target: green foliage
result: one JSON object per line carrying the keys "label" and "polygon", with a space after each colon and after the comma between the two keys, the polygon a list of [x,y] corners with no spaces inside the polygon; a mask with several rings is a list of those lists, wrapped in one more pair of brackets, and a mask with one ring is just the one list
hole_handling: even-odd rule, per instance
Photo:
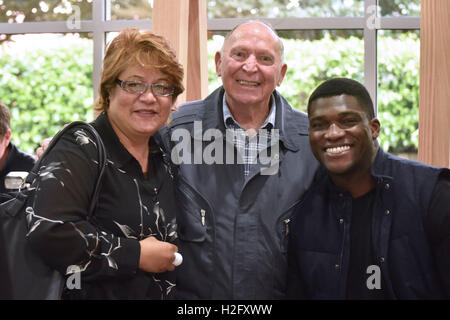
{"label": "green foliage", "polygon": [[[418,37],[414,32],[394,37],[388,37],[380,38],[378,46],[384,50],[379,49],[378,60],[378,80],[379,84],[378,93],[378,115],[381,125],[380,141],[384,149],[394,153],[411,152],[417,152],[418,142],[419,62],[420,43]],[[335,77],[348,77],[364,83],[364,44],[362,39],[354,37],[342,38],[335,41],[326,35],[322,40],[305,40],[283,39],[288,70],[281,86],[277,88],[294,108],[305,111],[309,96],[320,83],[327,79]],[[221,42],[218,36],[208,42],[209,60],[209,88],[210,92],[221,84],[215,73],[213,52],[220,50]]]}
{"label": "green foliage", "polygon": [[327,36],[321,40],[305,41],[284,39],[288,69],[284,80],[279,90],[294,108],[301,110],[306,112],[307,103],[309,96],[312,92],[321,82],[334,77],[348,77],[359,81],[363,81],[363,68],[364,46],[362,40],[354,37],[337,41],[333,41]]}
{"label": "green foliage", "polygon": [[378,56],[378,118],[380,119],[382,132],[381,131],[380,142],[384,149],[394,151],[397,153],[406,152],[417,152],[418,145],[419,95],[419,65],[420,43],[417,34],[413,33],[409,34],[402,34],[399,38],[394,40],[389,37],[380,37],[378,44],[379,49]]}
{"label": "green foliage", "polygon": [[[57,49],[53,48],[37,50],[25,47],[17,47],[13,50],[7,48],[6,42],[0,48],[0,98],[10,107],[12,116],[13,140],[22,149],[32,153],[44,138],[52,136],[66,123],[79,119],[89,121],[93,118],[92,105],[93,101],[92,78],[92,40],[74,38],[70,41],[58,41]],[[380,141],[385,149],[395,153],[417,151],[418,140],[419,61],[418,56],[420,44],[417,34],[410,33],[395,37],[380,37],[379,41],[378,66],[379,70],[378,113],[382,126]],[[278,89],[294,108],[305,111],[308,97],[317,85],[327,79],[334,77],[349,77],[363,82],[364,47],[362,39],[356,37],[342,38],[334,41],[329,35],[320,40],[306,40],[284,39],[286,59],[289,68],[282,85]],[[222,39],[214,36],[208,43],[209,61],[209,92],[222,84],[215,74],[214,53],[221,48]]]}
{"label": "green foliage", "polygon": [[8,22],[11,18],[14,22],[17,18],[26,22],[33,21],[62,21],[66,20],[75,12],[72,10],[74,4],[80,8],[81,19],[92,19],[92,1],[86,0],[47,0],[43,1],[29,0],[9,0],[7,1],[1,1],[5,3],[0,8],[0,22]]}
{"label": "green foliage", "polygon": [[[208,12],[208,18],[236,18],[240,17],[251,18],[256,18],[260,17],[269,18],[300,17],[322,17],[345,16],[363,16],[364,12],[364,0],[248,0],[244,1],[240,0],[230,0],[226,1],[212,0],[207,0]],[[380,15],[386,16],[413,15],[420,15],[420,0],[383,0],[385,1],[378,1]]]}
{"label": "green foliage", "polygon": [[[254,18],[315,17],[356,16],[364,16],[364,0],[358,0],[237,0],[222,1],[218,0],[206,0],[208,18]],[[82,20],[92,19],[92,12],[93,0],[9,0],[0,2],[0,22],[17,21],[65,21],[74,14],[73,6],[77,5],[80,10]],[[137,19],[151,17],[152,13],[152,0],[111,0],[111,19]],[[420,12],[420,0],[385,0],[379,2],[379,13],[384,16],[413,15],[418,16]]]}
{"label": "green foliage", "polygon": [[61,39],[60,47],[36,50],[31,47],[12,46],[8,49],[8,44],[4,43],[0,48],[0,71],[0,99],[10,108],[11,116],[12,139],[22,150],[33,153],[35,149],[41,143],[44,138],[51,137],[66,123],[76,120],[92,121],[93,113],[92,57],[93,53],[91,40],[73,38],[69,41]]}

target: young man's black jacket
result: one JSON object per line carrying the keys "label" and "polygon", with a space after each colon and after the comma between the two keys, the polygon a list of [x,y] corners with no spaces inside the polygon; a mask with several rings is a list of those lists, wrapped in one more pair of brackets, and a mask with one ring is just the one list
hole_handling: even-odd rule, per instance
{"label": "young man's black jacket", "polygon": [[[376,188],[372,214],[371,239],[373,259],[381,269],[384,299],[432,299],[445,298],[450,291],[450,282],[447,275],[450,265],[448,257],[450,248],[449,239],[450,230],[449,207],[429,212],[436,184],[440,175],[446,175],[448,184],[449,170],[436,168],[417,162],[401,159],[384,152],[380,148],[371,169],[376,182]],[[316,178],[311,189],[299,205],[290,224],[290,245],[288,253],[289,268],[288,273],[288,299],[346,299],[350,254],[350,236],[352,201],[351,193],[338,189],[332,182],[324,169]],[[441,188],[441,192],[450,195],[449,187]]]}

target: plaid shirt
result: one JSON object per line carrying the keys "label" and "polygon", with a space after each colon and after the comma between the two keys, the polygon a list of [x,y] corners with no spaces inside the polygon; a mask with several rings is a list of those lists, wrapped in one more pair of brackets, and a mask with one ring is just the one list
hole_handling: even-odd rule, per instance
{"label": "plaid shirt", "polygon": [[258,154],[270,145],[271,139],[271,131],[274,127],[275,121],[276,107],[275,100],[272,96],[270,111],[268,116],[256,134],[250,137],[248,132],[239,125],[232,115],[226,102],[226,96],[224,93],[223,102],[223,111],[224,123],[227,130],[233,130],[233,142],[239,155],[241,156],[242,162],[244,165],[244,176],[248,176],[250,172],[250,168],[252,164],[257,164]]}

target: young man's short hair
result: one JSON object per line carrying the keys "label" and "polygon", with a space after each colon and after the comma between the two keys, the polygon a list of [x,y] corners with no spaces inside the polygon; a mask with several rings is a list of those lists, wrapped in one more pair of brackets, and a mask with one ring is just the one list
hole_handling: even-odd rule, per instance
{"label": "young man's short hair", "polygon": [[372,120],[375,116],[373,104],[372,100],[368,91],[362,84],[357,81],[351,79],[345,78],[334,78],[324,82],[317,87],[313,92],[310,97],[308,102],[307,109],[309,114],[312,102],[320,98],[324,98],[328,97],[337,96],[345,94],[355,97],[363,108],[368,117],[369,120]]}

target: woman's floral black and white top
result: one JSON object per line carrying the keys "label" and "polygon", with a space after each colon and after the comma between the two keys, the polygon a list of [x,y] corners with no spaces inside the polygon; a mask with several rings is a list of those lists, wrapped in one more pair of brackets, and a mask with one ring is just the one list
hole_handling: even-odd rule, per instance
{"label": "woman's floral black and white top", "polygon": [[162,299],[170,297],[174,293],[175,279],[174,272],[159,274],[146,273],[138,269],[140,250],[139,241],[152,235],[160,240],[172,242],[176,241],[175,217],[176,209],[172,184],[173,176],[168,157],[151,137],[150,144],[148,179],[144,178],[140,165],[119,141],[105,114],[101,114],[93,124],[101,136],[107,152],[107,165],[103,177],[97,206],[92,219],[87,217],[92,193],[99,173],[97,147],[88,133],[76,127],[63,136],[44,160],[38,176],[32,185],[37,188],[34,204],[32,208],[29,240],[32,246],[49,265],[67,275],[80,270],[81,288],[64,289],[66,298],[77,299]]}

